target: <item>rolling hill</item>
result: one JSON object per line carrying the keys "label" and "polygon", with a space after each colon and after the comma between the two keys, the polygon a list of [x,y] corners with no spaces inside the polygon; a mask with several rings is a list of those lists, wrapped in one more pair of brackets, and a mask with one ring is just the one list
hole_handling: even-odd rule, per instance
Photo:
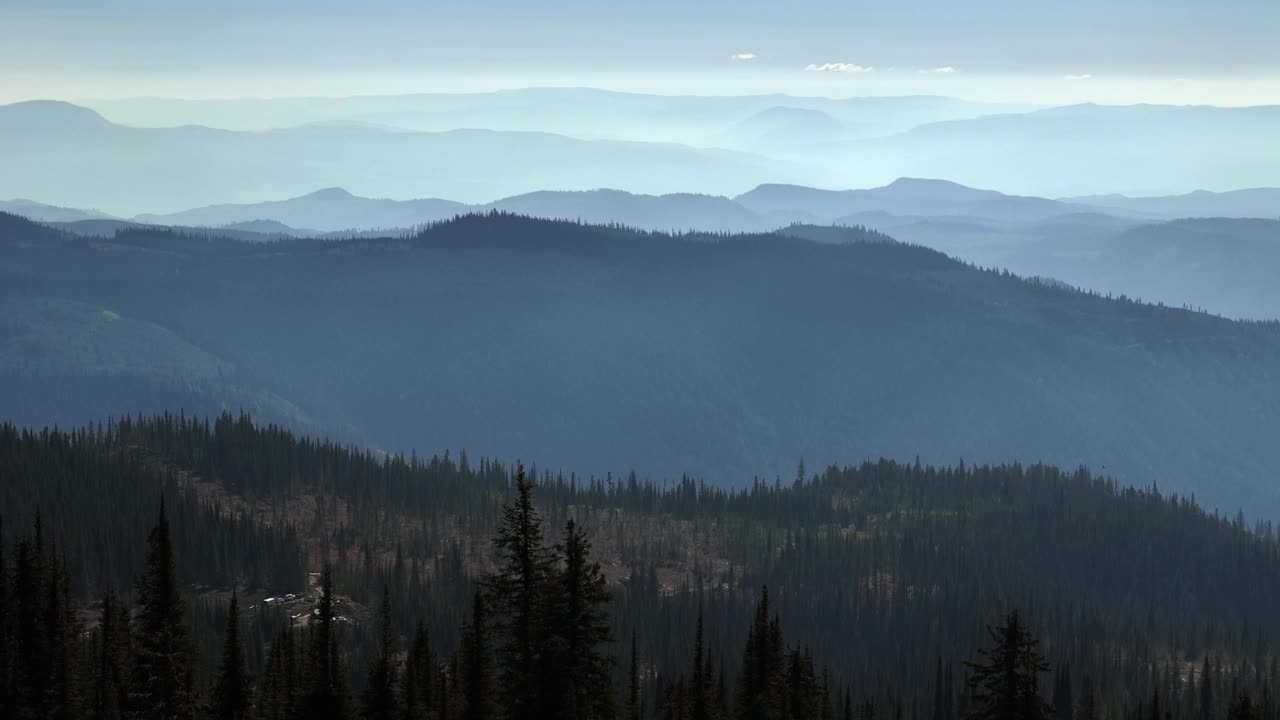
{"label": "rolling hill", "polygon": [[[487,213],[459,218],[407,237],[338,241],[288,240],[266,245],[149,230],[128,230],[109,239],[64,237],[12,217],[0,231],[0,265],[7,297],[80,302],[163,328],[194,347],[237,367],[259,387],[294,404],[321,426],[346,425],[382,448],[457,448],[549,462],[584,473],[635,470],[656,478],[688,472],[718,483],[789,474],[798,458],[817,465],[881,456],[976,463],[1013,459],[1093,466],[1128,482],[1193,493],[1213,506],[1273,515],[1280,507],[1270,471],[1280,456],[1269,430],[1280,420],[1280,328],[1090,295],[973,268],[926,249],[845,228],[840,243],[814,243],[797,232],[688,238]],[[63,395],[62,385],[31,382],[22,406],[10,412],[38,420]],[[84,376],[99,370],[85,359]]]}

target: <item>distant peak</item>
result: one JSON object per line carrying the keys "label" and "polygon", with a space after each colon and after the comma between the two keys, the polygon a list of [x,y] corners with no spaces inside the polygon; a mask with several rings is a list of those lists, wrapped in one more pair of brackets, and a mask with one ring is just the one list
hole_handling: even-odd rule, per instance
{"label": "distant peak", "polygon": [[944,187],[952,188],[964,186],[949,180],[926,178],[900,177],[885,187],[902,189],[909,188],[927,188],[931,187],[935,188]]}
{"label": "distant peak", "polygon": [[319,199],[349,199],[357,197],[343,188],[339,187],[328,187],[310,193],[304,197]]}
{"label": "distant peak", "polygon": [[49,100],[30,100],[0,106],[0,122],[8,126],[22,126],[34,129],[56,129],[98,127],[105,127],[111,125],[106,119],[92,109],[63,101]]}

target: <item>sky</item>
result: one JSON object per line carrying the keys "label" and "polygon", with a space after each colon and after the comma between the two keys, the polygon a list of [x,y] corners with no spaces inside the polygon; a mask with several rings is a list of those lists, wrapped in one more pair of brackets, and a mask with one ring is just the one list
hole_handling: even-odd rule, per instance
{"label": "sky", "polygon": [[146,0],[0,0],[0,102],[39,98],[332,96],[413,92],[465,92],[547,85],[579,86],[673,94],[733,94],[780,93],[835,96],[934,94],[993,101],[1065,104],[1078,102],[1248,105],[1280,103],[1280,0],[1077,0],[1068,3],[1037,0],[904,0],[799,2],[651,0],[645,2],[488,0],[395,2],[314,0],[189,2]]}

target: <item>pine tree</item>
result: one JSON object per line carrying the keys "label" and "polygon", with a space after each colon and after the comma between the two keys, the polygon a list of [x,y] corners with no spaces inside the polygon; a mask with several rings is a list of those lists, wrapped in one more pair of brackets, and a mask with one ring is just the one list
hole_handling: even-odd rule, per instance
{"label": "pine tree", "polygon": [[172,539],[162,498],[158,520],[148,539],[147,570],[136,582],[138,609],[134,647],[132,695],[130,699],[131,714],[141,719],[183,720],[195,716],[193,652],[184,620],[184,602],[178,586]]}
{"label": "pine tree", "polygon": [[390,588],[384,584],[380,625],[381,633],[378,656],[370,662],[367,685],[362,698],[364,720],[397,720],[398,712],[396,701],[396,670],[394,662],[394,644],[393,639]]}
{"label": "pine tree", "polygon": [[710,679],[704,671],[705,658],[704,637],[704,626],[703,607],[699,605],[695,628],[695,636],[692,680],[689,687],[689,692],[691,696],[691,720],[710,720],[710,711],[708,702],[710,691]]}
{"label": "pine tree", "polygon": [[540,683],[553,668],[542,665],[547,649],[546,604],[552,559],[549,549],[544,546],[541,517],[533,505],[533,482],[519,465],[516,476],[516,496],[513,504],[503,506],[501,524],[494,542],[498,557],[498,568],[487,580],[488,600],[492,607],[499,644],[496,658],[503,704],[509,720],[540,720],[551,715],[542,704],[546,697],[540,693]]}
{"label": "pine tree", "polygon": [[49,651],[44,624],[45,567],[40,517],[37,513],[32,537],[20,539],[17,547],[13,578],[13,639],[14,669],[12,697],[16,718],[47,718],[47,680],[49,672]]}
{"label": "pine tree", "polygon": [[405,662],[402,703],[405,720],[418,720],[435,712],[435,660],[432,650],[429,632],[424,622],[420,618],[417,623],[414,636]]}
{"label": "pine tree", "polygon": [[123,656],[120,636],[128,633],[128,627],[119,627],[117,602],[114,594],[109,588],[103,597],[97,636],[98,661],[94,679],[94,692],[91,716],[94,720],[121,720],[125,707],[126,690],[121,675]]}
{"label": "pine tree", "polygon": [[614,703],[613,658],[604,652],[604,646],[613,640],[608,607],[612,597],[601,566],[590,558],[591,544],[571,518],[566,524],[561,541],[554,548],[560,567],[551,574],[547,592],[546,641],[541,668],[543,695],[542,709],[548,716],[582,720],[613,717],[616,711]]}
{"label": "pine tree", "polygon": [[261,681],[255,694],[257,720],[290,720],[300,713],[301,681],[302,675],[294,631],[285,623],[279,627],[272,641],[264,666]]}
{"label": "pine tree", "polygon": [[491,653],[488,643],[487,625],[488,621],[483,595],[478,591],[474,594],[471,623],[463,631],[463,644],[460,652],[462,660],[461,677],[463,696],[462,720],[492,720],[496,715],[493,703],[493,675]]}
{"label": "pine tree", "polygon": [[769,720],[770,714],[780,709],[777,688],[781,667],[781,648],[780,629],[777,623],[770,620],[768,590],[765,586],[757,607],[753,622],[748,632],[734,705],[737,718],[741,720]]}
{"label": "pine tree", "polygon": [[1043,699],[1039,692],[1039,675],[1050,668],[1038,651],[1038,643],[1024,625],[1018,611],[1010,611],[1003,625],[987,629],[994,644],[992,649],[980,651],[987,662],[966,663],[972,673],[967,681],[972,693],[972,704],[966,720],[1047,720],[1053,710]]}
{"label": "pine tree", "polygon": [[70,592],[70,579],[66,569],[65,559],[54,554],[50,561],[45,594],[46,601],[45,628],[47,637],[46,646],[49,650],[49,674],[47,688],[47,706],[50,717],[56,720],[69,720],[82,715],[78,676],[79,660],[76,640],[81,634],[81,623]]}
{"label": "pine tree", "polygon": [[641,711],[640,707],[641,701],[640,671],[638,657],[636,632],[633,628],[631,640],[630,661],[628,676],[628,683],[626,709],[626,720],[641,720]]}
{"label": "pine tree", "polygon": [[237,593],[234,588],[228,607],[222,654],[216,674],[211,699],[210,716],[211,720],[244,720],[250,717],[252,705],[252,680],[245,665],[244,650]]}
{"label": "pine tree", "polygon": [[12,717],[16,714],[13,707],[13,654],[11,650],[12,634],[12,610],[10,600],[8,569],[4,532],[3,517],[0,515],[0,717]]}
{"label": "pine tree", "polygon": [[309,666],[307,687],[302,700],[303,712],[309,720],[341,720],[346,717],[347,694],[344,670],[338,642],[334,608],[332,568],[326,562],[321,577],[321,591],[316,613],[310,628]]}

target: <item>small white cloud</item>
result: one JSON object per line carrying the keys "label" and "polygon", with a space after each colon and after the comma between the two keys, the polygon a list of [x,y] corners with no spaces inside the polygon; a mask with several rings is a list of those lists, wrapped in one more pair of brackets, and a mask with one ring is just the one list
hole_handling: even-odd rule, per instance
{"label": "small white cloud", "polygon": [[875,69],[870,66],[864,66],[848,63],[825,63],[820,65],[816,64],[811,64],[806,66],[805,70],[811,72],[829,72],[852,73],[867,73],[871,72]]}
{"label": "small white cloud", "polygon": [[737,53],[730,56],[730,59],[736,61],[748,61],[756,59],[757,55],[754,53],[748,52],[746,53]]}
{"label": "small white cloud", "polygon": [[1081,81],[1088,80],[1092,78],[1092,74],[1085,73],[1083,74],[1068,74],[1064,76],[1064,80],[1071,81]]}
{"label": "small white cloud", "polygon": [[952,74],[958,71],[952,66],[943,66],[941,67],[920,69],[918,73],[925,74]]}

